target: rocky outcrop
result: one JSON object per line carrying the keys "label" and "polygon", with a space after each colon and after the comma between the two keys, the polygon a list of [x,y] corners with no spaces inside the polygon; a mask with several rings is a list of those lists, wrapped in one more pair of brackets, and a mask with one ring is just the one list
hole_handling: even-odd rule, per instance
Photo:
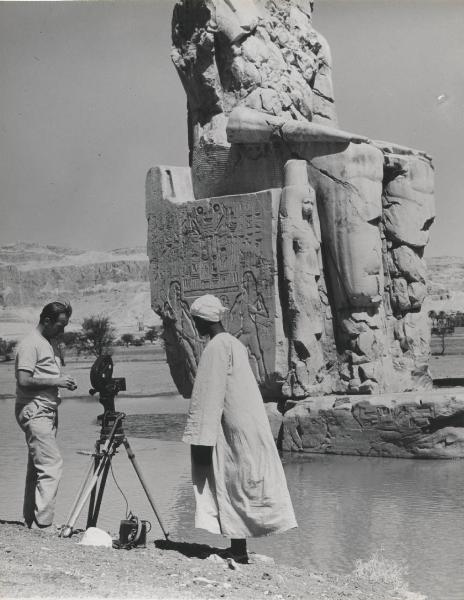
{"label": "rocky outcrop", "polygon": [[29,243],[18,243],[0,246],[0,321],[3,338],[20,339],[37,320],[40,309],[44,304],[56,299],[70,299],[73,309],[72,321],[68,329],[78,329],[83,319],[92,315],[104,315],[110,318],[118,334],[127,333],[141,335],[144,328],[160,324],[159,319],[150,308],[150,297],[148,277],[148,261],[141,248],[120,249],[109,251],[80,250]]}
{"label": "rocky outcrop", "polygon": [[313,453],[346,454],[368,456],[384,456],[398,458],[456,458],[464,456],[464,390],[456,392],[443,391],[390,394],[379,396],[365,396],[317,397],[287,405],[288,410],[281,417],[281,427],[279,430],[276,407],[267,409],[272,422],[275,439],[279,441],[283,450]]}
{"label": "rocky outcrop", "polygon": [[117,261],[117,262],[100,263],[85,265],[75,265],[35,268],[0,267],[0,278],[2,291],[0,297],[3,301],[3,306],[26,305],[38,305],[57,295],[61,297],[85,296],[96,292],[99,286],[103,286],[111,282],[121,282],[145,280],[148,278],[148,262]]}

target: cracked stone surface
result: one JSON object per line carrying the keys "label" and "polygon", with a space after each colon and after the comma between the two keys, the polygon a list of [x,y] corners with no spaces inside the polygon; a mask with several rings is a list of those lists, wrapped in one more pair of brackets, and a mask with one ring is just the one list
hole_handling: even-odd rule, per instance
{"label": "cracked stone surface", "polygon": [[428,389],[433,384],[427,367],[430,354],[430,327],[422,307],[426,293],[427,273],[423,255],[434,219],[434,168],[427,153],[338,128],[331,78],[332,63],[328,43],[313,25],[310,0],[180,0],[173,11],[172,58],[187,94],[190,167],[155,167],[148,172],[146,190],[152,307],[163,319],[168,362],[179,391],[188,398],[203,343],[198,337],[188,310],[192,300],[204,293],[215,293],[230,310],[224,326],[248,347],[250,363],[266,400],[295,401],[327,395],[374,395]]}
{"label": "cracked stone surface", "polygon": [[[390,394],[371,396],[317,397],[294,403],[288,402],[288,409],[281,418],[281,428],[274,437],[281,443],[282,450],[315,453],[346,454],[368,456],[383,456],[401,458],[460,458],[464,456],[464,389],[456,391],[442,391]],[[276,413],[269,407],[268,414],[272,414],[274,433],[277,429]]]}

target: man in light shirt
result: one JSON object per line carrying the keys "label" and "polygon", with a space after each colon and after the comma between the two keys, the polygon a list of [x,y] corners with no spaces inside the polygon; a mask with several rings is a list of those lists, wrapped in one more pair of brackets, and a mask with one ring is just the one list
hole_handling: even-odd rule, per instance
{"label": "man in light shirt", "polygon": [[50,342],[63,332],[73,311],[69,303],[53,302],[42,308],[37,328],[24,338],[18,346],[15,365],[16,387],[16,420],[25,434],[28,451],[28,460],[23,511],[25,523],[30,529],[34,525],[40,528],[49,527],[53,521],[56,497],[61,475],[63,462],[56,441],[58,418],[58,406],[61,402],[59,388],[75,390],[77,386],[73,377],[61,374],[61,362]]}

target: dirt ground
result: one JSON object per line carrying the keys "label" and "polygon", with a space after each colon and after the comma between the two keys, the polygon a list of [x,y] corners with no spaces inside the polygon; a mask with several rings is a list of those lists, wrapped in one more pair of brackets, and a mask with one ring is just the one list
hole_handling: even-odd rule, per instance
{"label": "dirt ground", "polygon": [[38,597],[63,598],[90,598],[215,599],[234,599],[255,600],[259,599],[352,600],[420,600],[425,597],[402,589],[396,581],[385,583],[386,575],[372,572],[362,575],[339,576],[313,573],[288,566],[275,564],[272,558],[251,554],[252,564],[240,565],[220,558],[212,547],[180,542],[167,542],[163,540],[147,543],[147,547],[128,550],[78,545],[79,534],[67,539],[60,538],[57,531],[28,530],[22,524],[4,522],[0,523],[0,595],[1,599]]}

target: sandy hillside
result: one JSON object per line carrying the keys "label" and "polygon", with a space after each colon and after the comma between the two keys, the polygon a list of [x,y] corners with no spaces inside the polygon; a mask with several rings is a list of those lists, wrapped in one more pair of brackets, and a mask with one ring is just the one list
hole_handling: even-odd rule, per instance
{"label": "sandy hillside", "polygon": [[[110,316],[116,327],[119,335],[125,332],[136,334],[144,328],[159,324],[159,320],[150,307],[150,294],[148,278],[148,261],[144,247],[127,248],[108,251],[81,250],[28,243],[19,243],[0,246],[0,337],[19,338],[36,323],[39,308],[54,298],[69,298],[72,302],[74,311],[70,328],[79,329],[83,318],[91,315],[102,314]],[[426,310],[464,311],[464,257],[433,257],[427,259],[429,278],[429,295],[425,304]]]}
{"label": "sandy hillside", "polygon": [[12,338],[19,337],[36,324],[39,308],[55,298],[69,299],[74,307],[70,329],[78,329],[84,317],[98,314],[109,315],[119,334],[126,332],[137,334],[150,326],[159,324],[159,318],[151,310],[148,277],[148,260],[144,248],[117,249],[105,252],[87,251],[34,244],[20,243],[0,247],[0,336]]}

